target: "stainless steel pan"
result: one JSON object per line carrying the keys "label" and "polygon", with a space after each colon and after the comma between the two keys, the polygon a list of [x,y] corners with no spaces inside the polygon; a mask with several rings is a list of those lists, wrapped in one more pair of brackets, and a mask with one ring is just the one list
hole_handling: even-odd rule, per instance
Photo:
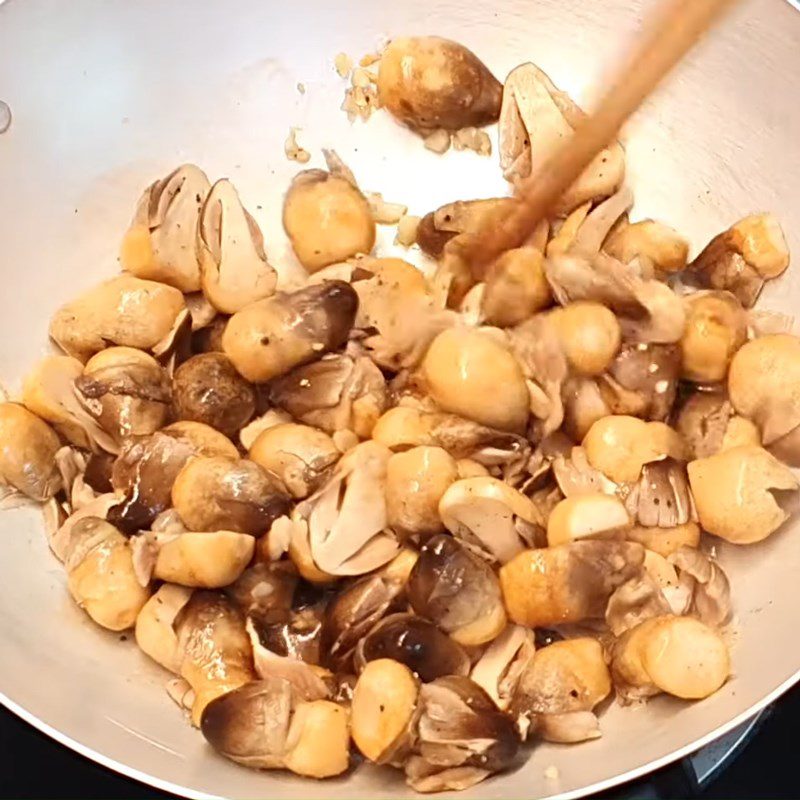
{"label": "stainless steel pan", "polygon": [[[382,37],[408,32],[444,34],[474,48],[501,78],[517,63],[532,59],[579,100],[642,15],[641,0],[497,0],[491,3],[421,0],[395,2],[308,0],[8,0],[0,9],[0,96],[13,110],[13,124],[0,140],[0,378],[13,388],[27,365],[46,348],[45,329],[50,313],[74,292],[115,271],[117,245],[144,184],[185,160],[197,161],[212,176],[230,175],[262,226],[274,264],[289,260],[279,214],[282,193],[296,167],[285,159],[282,146],[290,125],[300,126],[300,142],[318,155],[320,146],[335,146],[367,188],[423,212],[453,198],[492,194],[504,187],[496,161],[465,152],[436,157],[382,114],[352,127],[339,109],[344,87],[331,65],[336,52],[370,52]],[[410,794],[398,775],[364,768],[344,782],[309,784],[285,775],[252,773],[215,757],[172,705],[163,688],[165,676],[132,645],[97,629],[67,598],[61,566],[48,554],[37,512],[20,510],[0,515],[0,689],[4,703],[41,729],[87,756],[153,785],[193,797],[396,797]],[[800,246],[800,13],[783,0],[750,0],[690,61],[627,129],[625,139],[637,214],[663,219],[689,236],[696,247],[748,211],[772,210],[782,219],[795,255]],[[658,698],[645,709],[609,708],[602,718],[603,738],[574,748],[540,745],[522,769],[479,785],[473,797],[572,797],[643,774],[708,742],[776,698],[800,676],[800,520],[757,547],[719,549],[733,580],[737,615],[733,678],[717,695],[693,706]],[[799,307],[800,283],[796,266],[764,294],[765,306],[791,312]],[[558,779],[544,778],[549,766],[557,767]]]}

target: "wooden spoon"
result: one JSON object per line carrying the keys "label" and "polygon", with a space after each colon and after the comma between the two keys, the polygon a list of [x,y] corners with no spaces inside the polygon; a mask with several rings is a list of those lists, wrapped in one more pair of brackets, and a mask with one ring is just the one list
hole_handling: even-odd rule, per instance
{"label": "wooden spoon", "polygon": [[514,211],[501,218],[491,215],[460,249],[460,255],[470,266],[475,277],[481,280],[487,266],[502,252],[521,245],[533,231],[537,223],[545,217],[564,192],[580,175],[600,151],[616,138],[623,124],[722,13],[734,0],[664,0],[649,19],[635,47],[608,82],[608,88],[594,112],[577,127],[573,136],[566,140],[536,172],[519,183],[516,188],[517,197],[522,201]]}

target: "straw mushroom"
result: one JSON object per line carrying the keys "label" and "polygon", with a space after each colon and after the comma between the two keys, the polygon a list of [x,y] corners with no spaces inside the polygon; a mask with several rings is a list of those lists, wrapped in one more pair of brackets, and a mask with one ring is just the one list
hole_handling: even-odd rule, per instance
{"label": "straw mushroom", "polygon": [[610,255],[625,263],[629,263],[635,259],[646,259],[658,273],[669,275],[684,271],[688,262],[689,244],[677,231],[661,222],[650,219],[646,219],[625,226],[610,235],[603,245],[603,249]]}
{"label": "straw mushroom", "polygon": [[455,42],[437,37],[402,37],[392,40],[381,57],[378,79],[378,92],[381,105],[387,108],[398,120],[419,131],[428,131],[439,128],[454,131],[467,127],[482,126],[496,121],[499,115],[503,88],[486,67],[470,50]]}
{"label": "straw mushroom", "polygon": [[193,592],[192,588],[165,583],[149,598],[137,616],[135,626],[135,635],[137,644],[142,651],[159,664],[175,674],[179,674],[181,657],[176,630],[176,623],[182,611],[191,598]]}
{"label": "straw mushroom", "polygon": [[757,214],[743,218],[726,231],[715,237],[689,266],[690,278],[702,287],[732,292],[745,308],[751,308],[755,303],[766,280],[774,279],[785,271],[789,263],[789,252],[782,229],[772,214]]}
{"label": "straw mushroom", "polygon": [[439,503],[439,515],[444,526],[465,546],[489,560],[504,564],[543,536],[543,521],[535,506],[528,497],[502,481],[492,477],[477,477],[455,481],[444,493]]}
{"label": "straw mushroom", "polygon": [[662,692],[684,699],[701,699],[714,693],[724,684],[730,673],[730,656],[721,635],[698,620],[691,617],[665,615],[646,620],[626,633],[616,641],[612,649],[611,671],[616,689],[623,698],[630,700],[642,699]]}
{"label": "straw mushroom", "polygon": [[386,498],[388,524],[394,531],[405,536],[428,536],[442,531],[444,526],[439,514],[439,505],[449,486],[457,480],[458,472],[455,460],[443,448],[420,446],[392,455],[387,463]]}
{"label": "straw mushroom", "polygon": [[703,383],[722,381],[726,377],[731,360],[738,349],[745,343],[747,335],[747,319],[743,308],[735,296],[729,293],[720,291],[696,293],[686,299],[686,328],[680,343],[682,362],[682,376],[686,379]]}
{"label": "straw mushroom", "polygon": [[67,585],[73,598],[98,625],[113,631],[126,630],[134,625],[138,615],[150,597],[150,590],[140,584],[135,573],[131,548],[127,539],[119,531],[106,521],[95,517],[84,517],[72,528],[66,550],[65,566],[68,578]]}
{"label": "straw mushroom", "polygon": [[233,603],[221,594],[210,591],[196,591],[184,608],[177,629],[181,664],[180,673],[195,692],[191,713],[193,725],[199,725],[204,710],[211,701],[255,679],[250,641],[245,628],[245,621]]}
{"label": "straw mushroom", "polygon": [[280,479],[284,485],[295,499],[304,499],[317,490],[328,477],[341,454],[328,434],[311,426],[292,423],[282,423],[269,428],[260,433],[250,447],[248,454],[249,459]]}
{"label": "straw mushroom", "polygon": [[344,176],[317,169],[297,173],[286,194],[283,207],[283,225],[298,259],[305,268],[312,273],[326,266],[344,261],[358,254],[368,254],[375,244],[376,226],[367,200],[356,185]]}
{"label": "straw mushroom", "polygon": [[244,614],[253,619],[259,620],[275,612],[289,611],[298,583],[298,575],[289,561],[278,561],[267,563],[257,563],[245,570],[240,577],[226,588],[225,593],[237,604]]}
{"label": "straw mushroom", "polygon": [[648,527],[640,525],[634,525],[626,531],[626,538],[630,541],[639,543],[646,548],[666,558],[670,556],[682,547],[695,548],[699,546],[701,533],[699,525],[692,520],[685,523],[673,526],[659,527]]}
{"label": "straw mushroom", "polygon": [[542,627],[603,617],[608,599],[613,591],[640,570],[644,561],[644,548],[632,542],[581,540],[558,546],[524,551],[500,569],[500,579],[505,607],[511,620],[517,624],[532,627]]}
{"label": "straw mushroom", "polygon": [[550,547],[588,538],[606,539],[623,538],[627,529],[631,526],[631,520],[622,501],[615,496],[602,493],[586,493],[565,498],[555,506],[547,521],[547,542]]}
{"label": "straw mushroom", "polygon": [[120,261],[123,269],[136,277],[170,285],[185,293],[198,291],[200,287],[200,263],[194,248],[200,210],[211,187],[206,174],[195,165],[185,164],[170,173],[164,178],[151,184],[144,192],[137,206],[133,220],[123,239],[120,251]]}
{"label": "straw mushroom", "polygon": [[487,323],[501,327],[510,327],[518,324],[549,305],[552,299],[549,286],[544,273],[544,260],[541,252],[533,247],[527,246],[506,251],[490,266],[485,278],[486,285],[481,302],[481,310]]}
{"label": "straw mushroom", "polygon": [[616,317],[607,307],[595,302],[575,302],[552,312],[551,318],[555,325],[567,358],[572,368],[585,375],[598,375],[606,370],[616,355],[620,345],[621,337],[620,327]]}
{"label": "straw mushroom", "polygon": [[349,284],[339,281],[331,281],[318,285],[313,285],[291,293],[278,293],[272,297],[253,303],[231,317],[222,338],[223,350],[243,377],[252,382],[263,383],[281,375],[301,364],[307,363],[340,346],[346,341],[356,315],[358,300],[356,293]]}
{"label": "straw mushroom", "polygon": [[520,677],[508,711],[515,719],[524,738],[535,732],[548,741],[564,743],[575,743],[600,736],[599,723],[592,710],[611,693],[611,679],[600,642],[586,637],[558,641],[538,650]]}
{"label": "straw mushroom", "polygon": [[99,284],[58,310],[50,322],[50,336],[66,353],[84,362],[93,355],[111,344],[148,350],[160,343],[171,331],[179,315],[185,308],[183,296],[179,290],[165,284],[141,279],[128,275],[122,275]]}
{"label": "straw mushroom", "polygon": [[170,383],[165,371],[153,357],[139,350],[128,347],[110,347],[94,355],[86,364],[82,374],[75,379],[74,384],[77,397],[83,407],[118,444],[127,436],[150,434],[162,427],[167,420],[171,395]]}
{"label": "straw mushroom", "polygon": [[235,436],[250,420],[255,412],[256,398],[252,385],[239,374],[228,357],[221,353],[207,353],[194,356],[179,366],[173,375],[172,394],[173,409],[178,419],[202,422],[230,437]]}
{"label": "straw mushroom", "polygon": [[274,293],[277,282],[277,273],[267,260],[264,250],[263,236],[254,219],[244,208],[236,190],[230,181],[224,179],[216,182],[203,202],[197,229],[197,248],[201,271],[201,284],[204,295],[217,310],[231,315],[250,304],[268,297]]}
{"label": "straw mushroom", "polygon": [[422,685],[419,694],[418,720],[413,755],[405,762],[406,780],[413,789],[422,792],[463,789],[476,784],[490,775],[508,768],[514,763],[519,747],[519,737],[510,718],[498,710],[487,693],[470,679],[462,676],[446,676]]}
{"label": "straw mushroom", "polygon": [[469,672],[470,660],[463,648],[453,639],[441,631],[432,623],[408,613],[398,613],[389,615],[377,623],[358,644],[355,654],[355,666],[363,668],[370,662],[384,658],[392,659],[405,665],[425,683],[446,675],[465,675]]}
{"label": "straw mushroom", "polygon": [[460,415],[486,426],[505,431],[519,432],[523,430],[529,414],[529,395],[521,369],[508,349],[486,333],[465,329],[451,328],[439,334],[430,346],[421,366],[421,371],[431,398],[445,411]]}
{"label": "straw mushroom", "polygon": [[54,496],[63,487],[55,456],[61,445],[57,435],[44,421],[20,404],[4,402],[0,404],[0,489],[3,483],[33,500],[42,502]]}
{"label": "straw mushroom", "polygon": [[688,466],[689,479],[701,526],[705,530],[735,544],[751,544],[765,539],[789,518],[791,505],[797,498],[798,482],[791,470],[759,446],[749,445],[731,449],[706,458],[693,461]]}
{"label": "straw mushroom", "polygon": [[473,646],[487,643],[501,633],[507,623],[497,578],[486,562],[466,549],[450,536],[439,534],[426,543],[409,577],[407,589],[409,602],[416,613],[430,620],[464,646]]}
{"label": "straw mushroom", "polygon": [[267,532],[273,521],[289,510],[291,500],[277,479],[257,464],[245,459],[231,459],[219,456],[197,456],[187,462],[178,474],[172,488],[172,503],[186,526],[193,531],[236,531],[257,536]]}
{"label": "straw mushroom", "polygon": [[511,702],[521,675],[525,672],[535,653],[534,635],[532,631],[517,625],[508,625],[504,631],[485,649],[472,668],[470,678],[486,691],[500,710],[506,711]]}
{"label": "straw mushroom", "polygon": [[379,368],[366,356],[352,356],[344,354],[329,354],[316,362],[298,367],[275,380],[270,386],[270,398],[273,403],[289,412],[292,417],[308,425],[315,426],[330,434],[349,429],[362,438],[369,438],[375,424],[388,404],[386,382]]}

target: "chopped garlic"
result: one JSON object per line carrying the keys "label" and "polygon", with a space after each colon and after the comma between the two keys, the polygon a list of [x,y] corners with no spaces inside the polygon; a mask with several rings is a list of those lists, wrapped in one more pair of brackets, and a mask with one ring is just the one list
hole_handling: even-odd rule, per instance
{"label": "chopped garlic", "polygon": [[342,78],[346,78],[349,74],[353,65],[353,60],[345,53],[341,52],[334,58],[334,65],[337,72]]}
{"label": "chopped garlic", "polygon": [[302,82],[298,82],[296,87],[298,92],[302,95],[304,95],[306,91],[306,87],[305,86]]}
{"label": "chopped garlic", "polygon": [[365,55],[360,59],[359,64],[362,67],[368,67],[380,61],[382,55],[378,53],[373,53]]}
{"label": "chopped garlic", "polygon": [[345,92],[345,98],[342,106],[342,110],[346,111],[351,122],[360,117],[365,120],[370,117],[374,109],[379,107],[378,97],[377,92],[371,84],[366,87],[354,86]]}
{"label": "chopped garlic", "polygon": [[352,86],[358,86],[365,89],[375,82],[374,75],[367,70],[362,68],[357,68],[352,72],[351,79]]}
{"label": "chopped garlic", "polygon": [[380,193],[370,193],[366,195],[374,221],[379,224],[397,224],[407,211],[407,206],[386,202]]}
{"label": "chopped garlic", "polygon": [[456,150],[464,150],[469,149],[483,156],[487,156],[491,155],[492,149],[491,140],[486,132],[473,127],[467,127],[456,132],[453,136],[453,145]]}
{"label": "chopped garlic", "polygon": [[450,148],[451,142],[451,138],[449,132],[443,129],[438,129],[427,136],[424,140],[424,146],[428,149],[438,154],[443,154]]}
{"label": "chopped garlic", "polygon": [[417,216],[407,215],[403,215],[398,222],[395,243],[405,247],[411,247],[416,241],[417,231],[421,218]]}
{"label": "chopped garlic", "polygon": [[292,127],[284,144],[284,150],[286,157],[290,160],[302,163],[307,163],[310,159],[311,155],[297,143],[296,138],[297,128]]}

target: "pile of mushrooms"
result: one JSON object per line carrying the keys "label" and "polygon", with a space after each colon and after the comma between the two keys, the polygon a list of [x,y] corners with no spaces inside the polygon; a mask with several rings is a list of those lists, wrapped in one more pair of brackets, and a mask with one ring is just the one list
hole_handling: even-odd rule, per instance
{"label": "pile of mushrooms", "polygon": [[[258,226],[229,181],[212,182],[193,164],[180,167],[145,190],[121,246],[122,272],[57,310],[49,333],[63,353],[47,357],[28,374],[19,400],[0,403],[0,490],[43,505],[50,549],[64,565],[69,593],[95,623],[114,632],[134,628],[137,646],[172,675],[168,690],[217,752],[245,766],[324,778],[348,771],[358,751],[368,762],[400,769],[420,792],[463,789],[515,764],[527,741],[579,742],[602,735],[601,703],[613,694],[625,704],[663,693],[688,700],[704,699],[725,684],[732,668],[722,629],[731,616],[731,591],[713,537],[742,546],[773,536],[789,517],[799,484],[788,465],[800,466],[800,340],[787,332],[761,335],[750,310],[763,284],[787,269],[788,253],[778,223],[769,215],[749,216],[718,236],[692,261],[687,241],[661,221],[628,221],[633,196],[624,186],[624,152],[615,144],[597,158],[524,247],[505,253],[481,275],[473,272],[459,249],[483,220],[517,200],[460,198],[427,214],[418,228],[418,246],[438,261],[435,275],[373,253],[376,223],[354,176],[334,153],[326,153],[328,168],[300,172],[287,189],[282,221],[298,260],[310,273],[303,285],[282,285]],[[397,39],[379,65],[380,104],[417,133],[499,122],[502,171],[511,181],[534,173],[583,116],[579,108],[531,63],[513,70],[503,87],[475,55],[453,41]]]}

